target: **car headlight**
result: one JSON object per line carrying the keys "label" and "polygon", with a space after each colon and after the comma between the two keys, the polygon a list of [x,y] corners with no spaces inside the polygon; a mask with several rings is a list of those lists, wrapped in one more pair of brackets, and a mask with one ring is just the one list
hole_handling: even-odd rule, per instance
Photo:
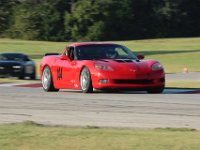
{"label": "car headlight", "polygon": [[109,65],[99,64],[95,64],[94,66],[96,70],[105,70],[112,71],[113,70]]}
{"label": "car headlight", "polygon": [[22,67],[20,66],[13,66],[14,69],[20,69]]}
{"label": "car headlight", "polygon": [[154,64],[153,63],[152,68],[151,66],[152,71],[163,70],[163,66],[159,63],[158,62]]}
{"label": "car headlight", "polygon": [[25,72],[28,73],[28,74],[33,73],[34,69],[34,67],[30,65],[26,65],[28,66],[25,66]]}

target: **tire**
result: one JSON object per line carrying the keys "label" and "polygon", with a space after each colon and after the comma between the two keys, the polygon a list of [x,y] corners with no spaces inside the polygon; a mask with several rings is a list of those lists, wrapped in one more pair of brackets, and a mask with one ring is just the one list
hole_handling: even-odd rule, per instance
{"label": "tire", "polygon": [[164,87],[160,88],[156,88],[148,90],[146,91],[150,94],[159,94],[163,92],[164,91]]}
{"label": "tire", "polygon": [[31,74],[30,78],[31,80],[35,80],[36,78],[36,76],[34,72],[33,74]]}
{"label": "tire", "polygon": [[25,77],[26,76],[20,75],[18,78],[21,80],[23,80]]}
{"label": "tire", "polygon": [[81,72],[80,77],[80,83],[81,89],[83,92],[84,93],[92,93],[93,91],[93,89],[91,77],[90,73],[87,67],[84,67]]}
{"label": "tire", "polygon": [[53,91],[59,91],[59,89],[56,89],[53,84],[52,75],[49,67],[47,66],[43,69],[42,76],[42,84],[44,91],[48,92]]}
{"label": "tire", "polygon": [[24,69],[23,69],[18,77],[18,79],[22,79],[21,80],[25,79],[25,76]]}
{"label": "tire", "polygon": [[33,80],[37,79],[36,78],[36,72],[34,68],[34,72],[30,75],[30,79]]}

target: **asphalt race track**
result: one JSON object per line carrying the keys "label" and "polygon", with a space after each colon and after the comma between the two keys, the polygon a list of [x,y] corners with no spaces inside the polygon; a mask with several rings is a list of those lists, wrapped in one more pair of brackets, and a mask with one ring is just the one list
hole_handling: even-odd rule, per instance
{"label": "asphalt race track", "polygon": [[145,128],[172,127],[194,128],[200,130],[200,91],[177,90],[169,89],[165,90],[163,94],[147,94],[143,92],[132,92],[108,93],[96,92],[92,94],[84,94],[79,91],[62,90],[58,92],[44,92],[40,86],[40,84],[22,84],[18,85],[14,84],[0,84],[0,123],[10,123],[26,121],[34,121],[39,123],[53,125],[76,126],[115,127],[119,128],[128,127]]}

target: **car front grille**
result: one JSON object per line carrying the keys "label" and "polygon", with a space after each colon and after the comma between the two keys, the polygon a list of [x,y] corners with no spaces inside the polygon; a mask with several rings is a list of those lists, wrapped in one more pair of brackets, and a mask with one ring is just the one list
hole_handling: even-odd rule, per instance
{"label": "car front grille", "polygon": [[0,66],[0,74],[8,74],[18,72],[22,69],[15,68],[14,70],[13,66]]}
{"label": "car front grille", "polygon": [[13,70],[12,66],[3,66],[3,69],[2,70],[8,71],[12,71]]}
{"label": "car front grille", "polygon": [[115,79],[112,81],[116,84],[152,84],[153,82],[153,80],[143,79],[136,80],[128,79]]}

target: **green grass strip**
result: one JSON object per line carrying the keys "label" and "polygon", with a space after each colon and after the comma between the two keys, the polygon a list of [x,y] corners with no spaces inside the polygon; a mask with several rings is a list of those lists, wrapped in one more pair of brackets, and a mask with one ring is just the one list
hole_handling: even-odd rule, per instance
{"label": "green grass strip", "polygon": [[192,129],[178,129],[174,128],[158,129],[109,129],[88,127],[84,128],[55,127],[44,126],[30,122],[25,123],[0,125],[0,149],[5,150],[65,150],[199,150],[200,144],[199,140],[200,138],[200,132],[196,130]]}

